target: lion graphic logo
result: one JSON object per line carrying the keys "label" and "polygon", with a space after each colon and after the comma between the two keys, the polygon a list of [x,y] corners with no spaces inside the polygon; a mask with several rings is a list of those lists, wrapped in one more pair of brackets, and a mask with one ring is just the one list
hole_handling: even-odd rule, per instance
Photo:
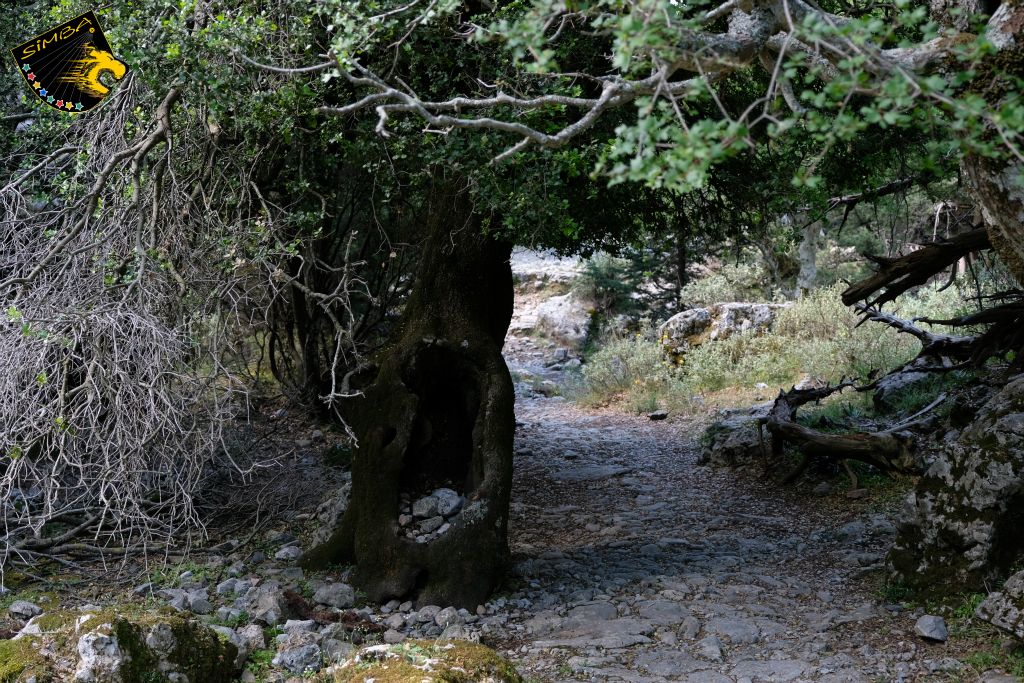
{"label": "lion graphic logo", "polygon": [[101,82],[100,76],[108,73],[116,80],[120,80],[127,72],[127,66],[115,58],[109,52],[98,50],[94,46],[87,44],[81,48],[81,57],[71,61],[72,66],[67,73],[59,78],[61,82],[73,84],[81,91],[102,99],[110,92],[109,88]]}
{"label": "lion graphic logo", "polygon": [[20,72],[32,91],[46,105],[67,113],[83,113],[95,108],[110,95],[112,85],[126,76],[129,67],[115,57],[93,12],[88,12],[46,31],[16,47],[12,51]]}

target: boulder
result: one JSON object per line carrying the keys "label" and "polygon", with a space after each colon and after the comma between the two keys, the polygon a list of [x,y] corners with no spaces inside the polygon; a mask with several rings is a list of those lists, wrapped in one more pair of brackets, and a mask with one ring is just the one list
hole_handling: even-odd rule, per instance
{"label": "boulder", "polygon": [[285,613],[285,606],[283,592],[278,585],[265,585],[251,588],[245,597],[239,599],[239,606],[243,609],[256,621],[272,626],[281,622]]}
{"label": "boulder", "polygon": [[952,364],[947,358],[919,357],[910,363],[902,367],[896,372],[886,375],[878,380],[873,396],[873,402],[876,410],[886,410],[891,409],[893,400],[905,389],[932,378],[936,376],[934,372],[923,371],[922,368],[929,367],[948,367]]}
{"label": "boulder", "polygon": [[766,433],[762,436],[759,427],[759,420],[766,416],[772,405],[764,404],[746,410],[729,412],[706,429],[701,439],[702,447],[697,463],[728,467],[742,467],[755,463],[762,462],[770,445],[770,436]]}
{"label": "boulder", "polygon": [[1014,635],[1019,639],[1024,639],[1024,572],[1018,572],[1007,579],[1001,590],[988,595],[976,609],[976,616],[982,620],[987,622]]}
{"label": "boulder", "polygon": [[26,622],[36,616],[43,613],[42,608],[35,604],[24,600],[17,600],[8,607],[8,611],[11,616],[20,621]]}
{"label": "boulder", "polygon": [[977,591],[1001,577],[1024,552],[1019,531],[1024,520],[1024,378],[1023,374],[1014,379],[985,403],[956,439],[943,445],[907,501],[894,546],[888,557],[893,580],[926,593]]}
{"label": "boulder", "polygon": [[287,636],[283,642],[279,645],[278,652],[272,660],[273,664],[296,674],[319,671],[322,666],[322,655],[320,647],[316,642],[314,634],[307,632],[294,632]]}
{"label": "boulder", "polygon": [[790,304],[779,304],[732,302],[716,304],[706,308],[695,308],[686,310],[671,317],[659,327],[659,337],[667,353],[675,358],[684,355],[689,349],[709,341],[724,340],[734,335],[750,331],[758,332],[770,329],[779,311]]}
{"label": "boulder", "polygon": [[673,316],[659,327],[659,336],[666,351],[674,355],[682,355],[690,348],[703,342],[705,333],[710,328],[712,320],[711,313],[707,308],[695,308],[684,311]]}
{"label": "boulder", "polygon": [[144,683],[153,680],[154,673],[166,680],[218,683],[227,683],[235,678],[238,650],[234,644],[204,625],[181,616],[162,613],[124,613],[108,608],[91,612],[57,610],[34,618],[15,639],[0,642],[0,668],[5,680],[45,680],[76,681],[80,683]]}
{"label": "boulder", "polygon": [[328,583],[318,588],[315,592],[313,598],[316,603],[338,608],[347,608],[352,607],[355,601],[355,593],[352,587],[344,583]]}
{"label": "boulder", "polygon": [[540,303],[535,309],[536,329],[544,333],[550,338],[571,349],[580,349],[588,336],[591,319],[591,306],[577,297],[573,292],[568,294],[551,297]]}
{"label": "boulder", "polygon": [[746,303],[733,302],[717,304],[711,308],[712,322],[708,335],[709,340],[720,340],[725,339],[733,335],[750,331],[762,331],[770,329],[779,311],[787,308],[790,304]]}

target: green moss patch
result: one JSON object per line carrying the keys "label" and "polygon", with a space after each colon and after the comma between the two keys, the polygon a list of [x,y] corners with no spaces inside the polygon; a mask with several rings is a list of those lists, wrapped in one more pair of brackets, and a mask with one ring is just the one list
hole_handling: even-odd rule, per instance
{"label": "green moss patch", "polygon": [[38,639],[27,637],[17,640],[6,640],[0,641],[0,683],[14,683],[30,676],[35,675],[40,683],[51,679],[47,672],[45,659],[38,652],[39,646]]}
{"label": "green moss patch", "polygon": [[[235,645],[224,641],[213,631],[200,624],[173,613],[144,611],[132,606],[111,607],[92,613],[69,610],[55,610],[42,615],[33,622],[42,631],[41,635],[0,642],[0,683],[16,683],[34,674],[40,683],[53,680],[67,680],[71,673],[66,667],[78,665],[77,646],[80,638],[87,633],[99,631],[113,635],[125,657],[121,667],[119,680],[125,683],[162,683],[168,680],[160,665],[165,661],[171,664],[170,670],[183,674],[193,681],[207,683],[227,683],[234,678],[233,664],[237,653]],[[160,653],[147,644],[147,637],[156,630],[162,631],[168,650]],[[56,653],[52,657],[43,656],[42,651]]]}
{"label": "green moss patch", "polygon": [[481,645],[460,641],[409,641],[400,645],[365,648],[335,671],[331,680],[335,683],[366,683],[371,680],[377,683],[423,683],[428,681],[434,683],[522,683],[522,679],[511,664],[491,649]]}

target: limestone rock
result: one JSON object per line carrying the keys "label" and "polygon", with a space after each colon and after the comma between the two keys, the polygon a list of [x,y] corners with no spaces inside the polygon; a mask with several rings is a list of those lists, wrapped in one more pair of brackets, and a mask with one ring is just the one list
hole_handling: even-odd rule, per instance
{"label": "limestone rock", "polygon": [[438,499],[432,496],[426,496],[415,501],[412,506],[412,513],[415,518],[423,519],[435,517],[438,513]]}
{"label": "limestone rock", "polygon": [[1024,572],[1019,572],[1008,578],[1000,591],[991,593],[977,608],[976,614],[979,618],[1015,635],[1018,639],[1024,639]]}
{"label": "limestone rock", "polygon": [[902,390],[906,388],[935,376],[934,372],[927,372],[919,369],[925,367],[932,367],[952,364],[948,359],[938,359],[930,357],[920,357],[901,369],[897,372],[886,375],[878,380],[873,396],[873,403],[877,409],[885,409],[889,407],[894,397]]}
{"label": "limestone rock", "polygon": [[945,642],[948,638],[948,630],[944,618],[931,615],[923,615],[915,622],[915,633],[925,639],[938,642]]}
{"label": "limestone rock", "polygon": [[777,304],[734,302],[716,304],[707,308],[695,308],[684,311],[673,316],[660,326],[659,335],[666,352],[675,357],[685,354],[689,349],[709,341],[724,340],[734,335],[749,332],[759,332],[770,329],[780,309],[786,308],[789,304]]}
{"label": "limestone rock", "polygon": [[1024,376],[1018,376],[987,402],[956,440],[943,446],[909,498],[889,560],[895,580],[927,592],[978,590],[997,578],[1023,551],[1018,534],[1006,531],[1019,527],[1024,506]]}
{"label": "limestone rock", "polygon": [[24,600],[17,600],[9,606],[8,611],[11,616],[20,621],[25,622],[43,613],[42,608],[35,604]]}
{"label": "limestone rock", "polygon": [[276,625],[282,620],[285,610],[283,594],[279,587],[271,585],[252,588],[242,600],[246,610],[254,620],[262,622],[270,626]]}
{"label": "limestone rock", "polygon": [[462,497],[454,490],[447,488],[439,488],[430,495],[437,500],[437,513],[443,517],[449,517],[453,515],[462,507],[463,501]]}
{"label": "limestone rock", "polygon": [[573,293],[563,295],[551,297],[538,305],[535,310],[536,320],[536,329],[544,332],[547,336],[572,349],[580,349],[588,336],[591,320],[590,307]]}
{"label": "limestone rock", "polygon": [[294,561],[300,559],[302,556],[302,551],[298,546],[290,545],[282,548],[275,553],[275,559],[286,561]]}
{"label": "limestone rock", "polygon": [[732,411],[706,429],[702,438],[703,446],[697,463],[729,467],[742,467],[762,461],[764,449],[770,447],[769,435],[765,433],[762,437],[759,427],[759,420],[767,414],[771,404],[764,404],[748,410]]}
{"label": "limestone rock", "polygon": [[25,649],[19,654],[8,646],[0,649],[0,670],[13,681],[75,681],[79,683],[143,683],[148,680],[144,675],[159,674],[160,680],[225,683],[232,680],[236,671],[238,648],[226,637],[197,622],[183,617],[159,613],[120,613],[110,608],[92,612],[56,610],[36,619],[46,619],[41,628],[24,629],[17,640],[5,641]]}
{"label": "limestone rock", "polygon": [[674,355],[680,355],[686,352],[691,347],[700,345],[703,340],[704,333],[710,328],[712,320],[711,313],[707,308],[694,308],[675,314],[659,327],[659,337],[667,351]]}
{"label": "limestone rock", "polygon": [[355,593],[352,587],[344,583],[329,583],[322,586],[315,591],[313,598],[316,603],[343,609],[351,607],[354,603],[355,599]]}
{"label": "limestone rock", "polygon": [[301,674],[318,671],[322,668],[322,654],[319,645],[313,641],[313,634],[307,632],[290,634],[280,646],[277,655],[273,658],[272,663],[287,670],[292,673]]}

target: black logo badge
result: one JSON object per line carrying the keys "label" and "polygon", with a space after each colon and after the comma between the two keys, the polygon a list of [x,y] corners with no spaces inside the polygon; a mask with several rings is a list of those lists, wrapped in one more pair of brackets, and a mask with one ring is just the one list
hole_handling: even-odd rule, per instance
{"label": "black logo badge", "polygon": [[101,77],[109,77],[116,81],[124,77],[128,70],[126,65],[115,58],[94,13],[90,11],[49,30],[16,47],[12,51],[20,72],[37,97],[52,108],[71,113],[86,112],[98,106],[110,92],[108,85],[101,81]]}

